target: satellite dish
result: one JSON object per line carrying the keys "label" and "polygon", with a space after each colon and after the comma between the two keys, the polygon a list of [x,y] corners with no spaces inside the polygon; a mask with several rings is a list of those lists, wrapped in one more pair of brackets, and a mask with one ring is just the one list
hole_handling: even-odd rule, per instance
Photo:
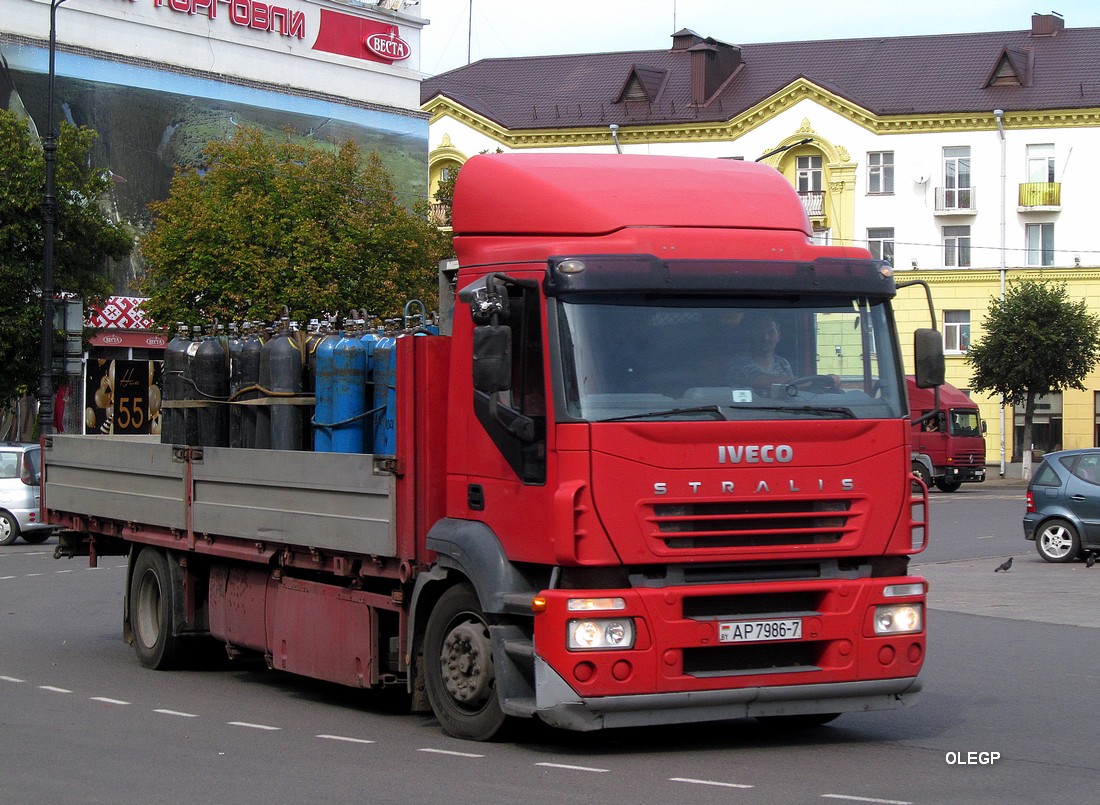
{"label": "satellite dish", "polygon": [[911,177],[914,183],[919,184],[925,184],[930,179],[930,172],[927,166],[921,163],[918,163],[912,167]]}

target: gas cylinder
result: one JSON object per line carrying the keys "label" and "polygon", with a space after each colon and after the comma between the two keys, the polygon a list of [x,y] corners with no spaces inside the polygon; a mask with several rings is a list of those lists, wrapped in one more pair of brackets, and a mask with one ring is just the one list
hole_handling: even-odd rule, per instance
{"label": "gas cylinder", "polygon": [[[231,367],[230,392],[234,399],[239,402],[257,399],[261,393],[255,389],[259,382],[259,367],[262,342],[256,328],[246,321],[242,326],[239,350]],[[232,409],[239,412],[238,427],[239,429],[235,437],[233,430],[233,419],[230,420],[230,445],[245,448],[256,448],[257,420],[257,405],[234,405]]]}
{"label": "gas cylinder", "polygon": [[[194,365],[195,357],[203,339],[201,326],[193,326],[192,331],[192,337],[186,352],[188,360],[182,379],[181,390],[181,400],[186,401],[194,401],[198,399],[194,378]],[[189,406],[182,409],[184,413],[184,443],[190,446],[197,446],[201,444],[201,437],[199,427],[198,408]]]}
{"label": "gas cylinder", "polygon": [[338,335],[329,333],[322,338],[313,351],[315,395],[316,399],[313,420],[314,450],[318,452],[332,452],[332,434],[334,391],[334,365],[333,350],[340,339]]}
{"label": "gas cylinder", "polygon": [[229,445],[229,413],[226,401],[229,395],[229,359],[228,344],[225,335],[211,335],[201,341],[191,361],[193,379],[198,399],[206,404],[196,409],[200,444],[206,446],[224,447]]}
{"label": "gas cylinder", "polygon": [[356,333],[344,333],[333,349],[333,394],[331,452],[348,453],[362,453],[364,446],[364,424],[362,416],[366,408],[366,349]]}
{"label": "gas cylinder", "polygon": [[302,350],[293,333],[287,327],[262,346],[260,360],[260,382],[265,394],[274,404],[261,407],[268,411],[266,444],[259,444],[264,438],[264,416],[257,417],[257,447],[285,450],[300,450],[302,443],[302,415],[297,403],[279,403],[280,399],[299,396],[302,392],[303,374]]}
{"label": "gas cylinder", "polygon": [[373,393],[373,406],[376,410],[373,446],[373,454],[381,456],[396,456],[396,339],[389,336],[382,336],[376,341],[374,350]]}
{"label": "gas cylinder", "polygon": [[[162,399],[165,403],[178,401],[183,399],[184,376],[187,370],[187,352],[190,342],[187,327],[182,323],[177,323],[177,333],[165,347],[162,375]],[[185,444],[184,418],[185,414],[184,409],[165,405],[162,410],[161,442],[167,444]]]}

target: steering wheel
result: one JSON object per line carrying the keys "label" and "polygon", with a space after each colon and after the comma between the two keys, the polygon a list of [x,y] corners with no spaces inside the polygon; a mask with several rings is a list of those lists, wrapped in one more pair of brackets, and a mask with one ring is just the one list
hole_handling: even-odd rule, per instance
{"label": "steering wheel", "polygon": [[816,394],[823,393],[836,393],[842,390],[831,375],[823,375],[819,374],[805,376],[794,379],[788,382],[788,387],[805,387],[809,391]]}

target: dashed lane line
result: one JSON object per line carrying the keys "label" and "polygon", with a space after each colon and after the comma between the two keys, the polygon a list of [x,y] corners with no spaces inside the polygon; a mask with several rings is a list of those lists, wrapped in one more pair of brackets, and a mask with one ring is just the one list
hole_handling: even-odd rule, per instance
{"label": "dashed lane line", "polygon": [[432,748],[421,748],[416,751],[427,753],[438,754],[461,757],[474,758],[485,758],[484,754],[471,753],[452,750],[447,750]]}
{"label": "dashed lane line", "polygon": [[317,734],[314,738],[358,744],[372,744],[376,742],[373,740],[357,738],[346,736],[327,734]]}
{"label": "dashed lane line", "polygon": [[822,794],[821,798],[836,799],[855,802],[868,803],[872,803],[876,805],[913,805],[911,802],[902,800],[883,799],[841,794]]}
{"label": "dashed lane line", "polygon": [[545,762],[541,762],[534,764],[537,766],[567,770],[580,771],[598,773],[607,773],[611,770],[601,768],[564,764]]}
{"label": "dashed lane line", "polygon": [[90,700],[113,705],[128,705],[132,702],[110,698],[107,697],[93,696]]}
{"label": "dashed lane line", "polygon": [[197,718],[198,714],[195,714],[167,709],[155,709],[152,711],[159,714],[189,718]]}
{"label": "dashed lane line", "polygon": [[46,685],[39,685],[39,689],[50,692],[53,692],[69,694],[74,691],[67,689],[59,687]]}
{"label": "dashed lane line", "polygon": [[678,782],[691,784],[740,789],[750,789],[754,787],[753,785],[719,781],[689,778],[675,777],[668,779],[672,782]]}
{"label": "dashed lane line", "polygon": [[226,723],[231,726],[235,726],[252,729],[267,731],[277,731],[282,729],[281,727],[270,725],[239,721],[231,721]]}

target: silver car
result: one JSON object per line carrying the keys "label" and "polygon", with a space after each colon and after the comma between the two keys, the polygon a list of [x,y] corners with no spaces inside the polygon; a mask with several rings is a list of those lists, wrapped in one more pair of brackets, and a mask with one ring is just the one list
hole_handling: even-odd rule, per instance
{"label": "silver car", "polygon": [[41,456],[39,445],[14,442],[2,442],[0,446],[0,546],[12,545],[20,535],[27,543],[38,544],[52,536],[55,527],[42,521],[39,509]]}

